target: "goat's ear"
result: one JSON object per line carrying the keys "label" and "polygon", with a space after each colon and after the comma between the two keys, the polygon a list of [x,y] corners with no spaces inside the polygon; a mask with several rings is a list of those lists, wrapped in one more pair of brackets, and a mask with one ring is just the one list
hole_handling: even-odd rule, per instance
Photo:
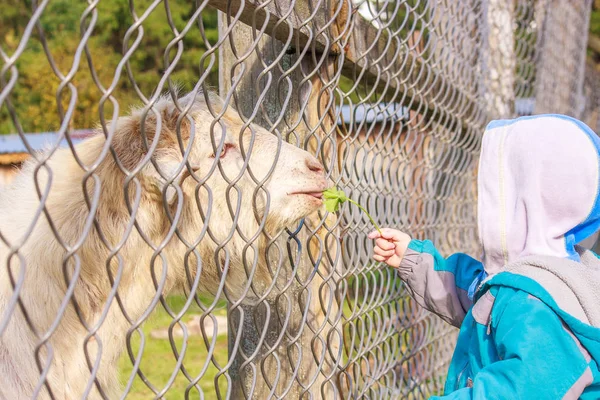
{"label": "goat's ear", "polygon": [[138,116],[121,117],[117,121],[117,125],[111,143],[113,149],[120,165],[128,171],[132,171],[136,169],[144,157],[146,153],[143,143],[140,131],[140,122]]}
{"label": "goat's ear", "polygon": [[170,206],[177,198],[177,191],[176,187],[181,187],[182,179],[187,173],[187,168],[183,165],[183,159],[178,149],[172,149],[164,151],[160,149],[152,157],[154,162],[149,164],[144,169],[144,174],[149,182],[151,187],[149,188],[158,199],[163,199],[163,192],[165,192],[166,201]]}
{"label": "goat's ear", "polygon": [[159,142],[151,157],[151,161],[142,171],[159,197],[162,201],[164,191],[166,200],[169,205],[176,201],[177,197],[177,187],[181,187],[184,178],[188,173],[184,160],[183,154],[185,150],[180,147],[178,136],[180,136],[185,147],[190,136],[191,123],[188,119],[184,118],[178,128],[177,123],[177,117],[173,115],[168,116],[163,116],[163,127],[160,133]]}
{"label": "goat's ear", "polygon": [[[170,203],[176,199],[176,190],[168,182],[173,179],[174,184],[178,184],[186,170],[180,167],[183,162],[183,158],[177,137],[179,134],[185,143],[189,139],[191,127],[190,118],[184,118],[178,126],[179,110],[169,102],[163,100],[154,107],[160,115],[160,126],[157,122],[157,117],[156,113],[149,112],[144,119],[141,112],[133,112],[131,116],[122,118],[118,122],[112,145],[122,166],[130,172],[138,168],[152,147],[153,140],[159,140],[151,156],[152,161],[147,163],[140,172],[147,184],[146,190],[150,191],[153,197],[161,200],[163,191],[167,192],[167,201]],[[142,125],[146,138],[147,146],[143,144]],[[157,125],[160,129],[157,133]]]}

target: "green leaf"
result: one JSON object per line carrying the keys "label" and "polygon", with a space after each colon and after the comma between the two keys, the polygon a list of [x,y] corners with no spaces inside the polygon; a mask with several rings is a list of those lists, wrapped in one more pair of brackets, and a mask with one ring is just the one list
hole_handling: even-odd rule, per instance
{"label": "green leaf", "polygon": [[347,196],[345,194],[342,190],[338,190],[334,187],[327,189],[323,192],[324,199],[338,199],[342,202],[344,202],[348,200]]}
{"label": "green leaf", "polygon": [[326,210],[333,213],[339,211],[340,205],[345,202],[349,201],[357,206],[365,213],[372,223],[377,230],[381,233],[380,229],[369,213],[359,204],[348,197],[346,195],[342,190],[338,190],[334,187],[326,189],[323,193],[323,196],[325,200],[325,204]]}
{"label": "green leaf", "polygon": [[338,190],[334,187],[328,189],[323,192],[323,196],[325,200],[325,206],[328,211],[333,213],[339,211],[340,205],[348,200],[348,198],[342,190]]}
{"label": "green leaf", "polygon": [[325,203],[326,210],[333,213],[338,211],[339,209],[340,203],[338,199],[327,199],[326,198]]}

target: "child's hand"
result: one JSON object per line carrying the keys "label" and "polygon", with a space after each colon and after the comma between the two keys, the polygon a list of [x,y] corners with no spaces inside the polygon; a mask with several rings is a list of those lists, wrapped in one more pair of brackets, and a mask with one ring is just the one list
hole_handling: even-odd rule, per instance
{"label": "child's hand", "polygon": [[384,262],[391,267],[398,268],[411,240],[411,237],[405,233],[395,229],[383,228],[381,234],[377,231],[372,232],[367,236],[371,239],[376,239],[375,243],[373,259],[380,262]]}

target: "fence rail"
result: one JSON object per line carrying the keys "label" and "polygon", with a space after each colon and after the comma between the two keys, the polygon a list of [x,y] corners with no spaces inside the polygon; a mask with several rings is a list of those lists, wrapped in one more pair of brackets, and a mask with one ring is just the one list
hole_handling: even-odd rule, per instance
{"label": "fence rail", "polygon": [[[335,215],[319,208],[313,192],[335,185],[369,209],[379,225],[400,227],[416,238],[431,238],[446,255],[458,250],[478,256],[476,224],[476,163],[481,134],[488,120],[542,112],[568,113],[600,131],[600,93],[597,72],[585,62],[591,1],[543,0],[203,0],[90,1],[75,5],[67,0],[25,2],[27,9],[11,0],[0,12],[0,133],[17,133],[30,157],[23,165],[13,157],[0,158],[2,177],[21,169],[17,179],[0,190],[0,398],[176,398],[421,399],[441,392],[457,332],[416,304],[392,270],[371,260],[370,221],[356,208],[345,203]],[[44,152],[25,132],[56,130]],[[77,130],[100,124],[92,138],[75,143]]]}

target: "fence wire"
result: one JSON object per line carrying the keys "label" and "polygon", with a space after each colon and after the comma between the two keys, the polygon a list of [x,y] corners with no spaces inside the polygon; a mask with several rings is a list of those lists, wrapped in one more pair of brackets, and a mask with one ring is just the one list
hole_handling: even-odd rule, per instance
{"label": "fence wire", "polygon": [[[458,251],[479,255],[476,227],[476,164],[481,135],[488,120],[546,112],[571,114],[600,131],[599,75],[585,60],[591,1],[543,0],[316,0],[196,0],[90,1],[75,5],[67,0],[11,2],[0,13],[0,133],[16,133],[28,161],[13,157],[8,166],[17,176],[0,191],[0,398],[80,399],[91,398],[419,399],[441,393],[457,331],[417,305],[392,270],[371,260],[370,221],[359,209],[345,202],[337,213],[325,212],[318,192],[334,185],[367,208],[379,225],[400,228],[418,239],[431,238],[445,255]],[[54,140],[42,152],[28,132],[55,130]],[[80,143],[74,140],[74,131],[97,124],[96,133]]]}

